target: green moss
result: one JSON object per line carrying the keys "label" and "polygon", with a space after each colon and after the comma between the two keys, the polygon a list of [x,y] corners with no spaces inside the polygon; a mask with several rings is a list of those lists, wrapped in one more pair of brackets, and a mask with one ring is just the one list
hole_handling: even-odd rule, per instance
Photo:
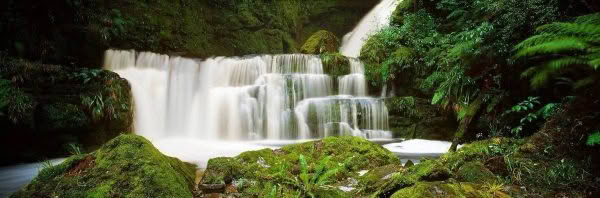
{"label": "green moss", "polygon": [[411,11],[415,11],[415,0],[404,0],[402,1],[401,1],[393,12],[392,15],[391,20],[391,24],[402,26],[404,21],[404,15],[410,12]]}
{"label": "green moss", "polygon": [[307,54],[314,54],[333,53],[337,52],[340,46],[340,42],[338,38],[332,33],[324,30],[320,30],[312,35],[303,45],[300,52]]}
{"label": "green moss", "polygon": [[94,153],[70,157],[64,163],[42,170],[39,175],[28,185],[12,196],[15,197],[44,197],[49,196],[72,197],[115,197],[192,197],[195,168],[174,158],[168,157],[162,154],[147,140],[142,137],[134,135],[122,135],[109,142]]}
{"label": "green moss", "polygon": [[509,197],[501,191],[490,192],[480,185],[469,183],[454,183],[432,182],[418,182],[413,186],[399,190],[390,197],[395,198],[414,198],[437,197],[467,197],[474,198],[489,197],[489,198],[496,197],[494,198]]}
{"label": "green moss", "polygon": [[483,183],[481,184],[490,183],[500,183],[497,177],[489,170],[485,167],[483,163],[479,162],[468,162],[459,168],[456,174],[457,179],[464,182]]}
{"label": "green moss", "polygon": [[329,75],[330,75],[334,78],[340,77],[341,76],[350,74],[350,60],[346,57],[342,55],[339,53],[324,53],[320,55],[324,69],[324,72]]}
{"label": "green moss", "polygon": [[[324,170],[330,170],[341,167],[340,171],[336,172],[331,178],[332,182],[335,183],[349,177],[358,177],[357,172],[361,170],[368,170],[387,165],[400,164],[399,159],[392,153],[380,146],[367,140],[358,137],[346,136],[340,137],[329,137],[321,140],[285,146],[278,150],[265,149],[256,151],[245,152],[233,158],[217,158],[209,160],[205,174],[201,182],[203,184],[212,184],[229,183],[229,181],[255,181],[255,182],[239,190],[245,195],[250,196],[261,196],[258,190],[270,182],[284,184],[290,181],[286,179],[296,178],[300,172],[299,158],[302,154],[308,163],[308,171],[311,176],[317,168],[318,162],[328,156],[331,158],[324,166]],[[283,185],[277,185],[288,190],[293,189],[293,185],[289,186]]]}

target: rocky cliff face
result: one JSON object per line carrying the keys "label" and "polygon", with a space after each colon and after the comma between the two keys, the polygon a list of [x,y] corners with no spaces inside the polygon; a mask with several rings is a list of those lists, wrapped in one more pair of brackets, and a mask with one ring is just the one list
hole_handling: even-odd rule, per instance
{"label": "rocky cliff face", "polygon": [[132,49],[196,57],[229,56],[269,53],[287,53],[298,52],[302,44],[313,33],[323,29],[330,31],[340,38],[351,29],[378,1],[374,0],[291,0],[287,1],[255,0],[236,2],[229,0],[223,1],[209,0],[205,1],[185,0],[176,1],[164,0],[149,0],[145,1],[127,0],[122,1],[98,0],[72,0],[56,2],[26,1],[9,1],[0,10],[6,20],[0,21],[0,31],[5,37],[0,43],[1,49],[7,51],[12,56],[18,56],[33,60],[59,64],[72,64],[90,67],[100,66],[102,52],[109,48]]}
{"label": "rocky cliff face", "polygon": [[113,72],[95,69],[85,69],[34,63],[21,60],[2,60],[0,64],[0,100],[4,105],[0,105],[0,126],[3,131],[0,135],[0,153],[2,157],[0,164],[6,164],[24,161],[36,161],[54,157],[63,156],[70,152],[85,151],[91,151],[121,133],[129,131],[132,121],[132,107],[129,83]]}

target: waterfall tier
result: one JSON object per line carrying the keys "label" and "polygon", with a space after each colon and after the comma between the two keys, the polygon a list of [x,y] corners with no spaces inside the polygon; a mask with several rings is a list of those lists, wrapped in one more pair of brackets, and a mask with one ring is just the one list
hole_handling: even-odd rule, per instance
{"label": "waterfall tier", "polygon": [[324,73],[322,62],[319,56],[298,54],[268,55],[241,57],[221,57],[199,60],[163,55],[146,52],[108,50],[105,54],[105,68],[114,71],[131,83],[135,106],[135,128],[138,133],[150,138],[158,138],[174,136],[207,139],[242,140],[255,139],[309,139],[348,134],[370,138],[391,138],[387,121],[387,110],[383,100],[367,97],[366,83],[362,64],[357,59],[351,59],[350,74],[334,79]]}

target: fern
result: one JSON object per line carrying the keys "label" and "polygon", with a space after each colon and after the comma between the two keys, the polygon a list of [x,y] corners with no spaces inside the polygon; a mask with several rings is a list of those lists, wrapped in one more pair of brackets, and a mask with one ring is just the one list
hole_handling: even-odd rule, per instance
{"label": "fern", "polygon": [[285,183],[294,187],[300,191],[298,197],[312,197],[310,198],[319,197],[341,197],[341,192],[335,188],[328,185],[331,181],[330,179],[342,170],[346,165],[349,161],[348,159],[343,164],[333,168],[328,169],[327,164],[329,163],[330,157],[326,157],[319,161],[319,163],[313,173],[309,173],[310,166],[303,155],[299,156],[300,173],[298,176],[293,178],[285,177],[285,175],[281,175]]}
{"label": "fern", "polygon": [[530,83],[533,88],[538,88],[548,83],[549,81],[566,73],[576,71],[588,71],[588,77],[581,79],[575,83],[575,88],[579,88],[593,83],[598,77],[597,69],[600,65],[600,14],[593,14],[579,17],[573,23],[554,23],[541,26],[537,28],[537,35],[531,37],[522,42],[514,47],[517,51],[515,57],[520,58],[526,58],[541,57],[546,61],[539,64],[526,70],[522,73],[522,77],[530,78]]}

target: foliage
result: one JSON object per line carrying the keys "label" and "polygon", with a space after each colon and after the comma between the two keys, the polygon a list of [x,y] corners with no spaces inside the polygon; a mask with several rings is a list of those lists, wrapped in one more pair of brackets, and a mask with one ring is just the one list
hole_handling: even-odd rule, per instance
{"label": "foliage", "polygon": [[69,143],[68,145],[70,154],[73,155],[79,155],[83,154],[82,149],[81,150],[80,145],[73,143]]}
{"label": "foliage", "polygon": [[600,131],[596,131],[592,133],[590,133],[592,134],[588,136],[586,144],[589,146],[591,146],[600,145]]}
{"label": "foliage", "polygon": [[447,72],[442,72],[440,71],[432,73],[424,82],[422,85],[425,88],[436,88],[432,100],[432,104],[440,104],[447,105],[455,102],[461,104],[468,104],[476,93],[475,83],[469,76],[465,75],[463,70],[459,67],[454,67],[453,69]]}
{"label": "foliage", "polygon": [[531,87],[538,88],[548,83],[553,78],[566,75],[575,77],[577,80],[574,87],[578,88],[593,84],[599,77],[597,70],[600,65],[600,24],[600,13],[593,14],[577,17],[574,21],[569,23],[557,22],[541,26],[537,28],[536,35],[531,37],[517,45],[514,49],[518,50],[515,56],[518,58],[535,58],[539,64],[537,66],[531,67],[522,73],[522,77],[531,77]]}
{"label": "foliage", "polygon": [[[328,162],[329,164],[330,157],[328,156],[321,160],[312,174],[312,177],[309,173],[309,166],[304,156],[305,155],[300,155],[299,158],[300,170],[300,174],[292,179],[286,177],[282,178],[295,188],[299,190],[302,196],[307,197],[315,198],[316,197],[342,197],[343,195],[339,190],[332,186],[327,185],[332,182],[331,180],[333,176],[334,176],[344,169],[345,169],[345,163],[338,165],[338,167],[326,169]],[[353,158],[348,158],[346,162],[352,159]]]}
{"label": "foliage", "polygon": [[14,124],[19,124],[23,125],[27,127],[33,127],[34,117],[33,118],[34,109],[37,104],[31,96],[25,93],[19,89],[13,86],[13,84],[11,81],[0,78],[0,117],[5,117],[9,120]]}
{"label": "foliage", "polygon": [[540,105],[539,97],[528,97],[527,99],[521,102],[514,106],[510,109],[504,112],[503,116],[513,113],[526,113],[519,121],[520,124],[510,130],[515,136],[519,136],[519,135],[523,130],[526,125],[532,123],[537,120],[541,118],[545,120],[552,116],[558,107],[556,103],[549,103],[545,105],[536,111],[533,112],[535,105]]}
{"label": "foliage", "polygon": [[87,69],[85,68],[80,71],[70,74],[69,78],[72,80],[79,80],[83,82],[83,84],[86,84],[92,80],[94,80],[98,79],[103,71],[99,69]]}

